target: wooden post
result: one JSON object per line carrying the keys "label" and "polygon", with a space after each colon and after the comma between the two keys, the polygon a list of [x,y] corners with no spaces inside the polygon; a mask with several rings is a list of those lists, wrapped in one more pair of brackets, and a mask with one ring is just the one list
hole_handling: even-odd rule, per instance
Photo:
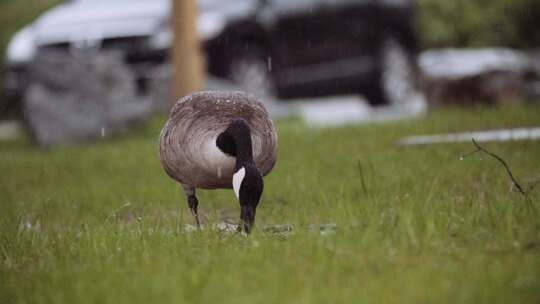
{"label": "wooden post", "polygon": [[197,7],[196,0],[173,0],[171,26],[173,27],[174,41],[172,49],[173,69],[173,85],[174,103],[177,99],[196,91],[201,90],[204,85],[205,69],[201,46],[198,36],[197,29]]}

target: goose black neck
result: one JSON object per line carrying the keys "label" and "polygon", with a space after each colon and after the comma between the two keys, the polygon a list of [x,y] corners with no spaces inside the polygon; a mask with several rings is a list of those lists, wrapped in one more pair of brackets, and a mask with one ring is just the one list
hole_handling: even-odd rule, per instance
{"label": "goose black neck", "polygon": [[253,157],[251,135],[251,130],[247,122],[242,119],[238,119],[231,122],[225,131],[218,136],[217,145],[223,152],[235,157],[236,157],[236,169],[240,168],[253,163]]}
{"label": "goose black neck", "polygon": [[230,125],[234,125],[232,135],[234,139],[235,143],[236,153],[236,165],[237,169],[253,163],[252,143],[251,138],[251,130],[248,124],[243,120],[237,120]]}
{"label": "goose black neck", "polygon": [[242,136],[234,137],[236,150],[236,165],[237,169],[247,165],[253,163],[253,158],[252,147],[251,134],[249,131],[247,136]]}

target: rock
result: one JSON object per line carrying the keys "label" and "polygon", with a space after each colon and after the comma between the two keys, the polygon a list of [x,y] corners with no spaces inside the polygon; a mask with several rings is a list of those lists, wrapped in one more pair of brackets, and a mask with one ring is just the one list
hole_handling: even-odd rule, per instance
{"label": "rock", "polygon": [[0,141],[5,140],[10,140],[15,139],[21,135],[22,134],[22,130],[21,126],[19,122],[14,120],[10,120],[6,121],[0,121]]}
{"label": "rock", "polygon": [[530,68],[530,60],[524,53],[509,49],[495,48],[493,49],[447,49],[426,51],[420,55],[419,64],[425,78],[425,91],[431,103],[461,103],[472,104],[481,102],[490,104],[520,100],[525,92],[525,76]]}
{"label": "rock", "polygon": [[152,69],[149,74],[149,97],[152,101],[155,111],[159,113],[168,114],[175,99],[174,100],[172,89],[172,67],[169,63],[165,63],[157,66]]}
{"label": "rock", "polygon": [[42,146],[51,146],[62,143],[78,142],[93,139],[122,131],[134,123],[141,121],[151,113],[152,107],[150,100],[137,97],[134,77],[119,53],[105,52],[90,56],[75,56],[63,51],[42,51],[37,55],[35,60],[30,66],[31,81],[24,99],[24,118],[35,140]]}
{"label": "rock", "polygon": [[215,225],[215,229],[222,232],[227,232],[234,233],[238,231],[238,224],[226,222],[220,222]]}
{"label": "rock", "polygon": [[263,231],[269,233],[285,233],[292,232],[294,228],[293,225],[289,224],[279,224],[275,225],[267,225],[262,228]]}

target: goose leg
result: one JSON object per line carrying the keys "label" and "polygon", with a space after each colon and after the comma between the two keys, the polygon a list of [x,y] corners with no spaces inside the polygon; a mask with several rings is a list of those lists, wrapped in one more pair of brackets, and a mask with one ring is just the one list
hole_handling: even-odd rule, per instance
{"label": "goose leg", "polygon": [[181,184],[182,187],[187,197],[188,207],[189,205],[190,210],[196,221],[197,227],[197,228],[201,228],[200,222],[198,214],[198,200],[195,193],[195,188],[189,186],[184,184]]}
{"label": "goose leg", "polygon": [[190,195],[189,194],[187,198],[188,202],[188,205],[191,211],[191,212],[195,218],[197,226],[199,229],[201,227],[199,218],[198,213],[198,201],[194,193]]}

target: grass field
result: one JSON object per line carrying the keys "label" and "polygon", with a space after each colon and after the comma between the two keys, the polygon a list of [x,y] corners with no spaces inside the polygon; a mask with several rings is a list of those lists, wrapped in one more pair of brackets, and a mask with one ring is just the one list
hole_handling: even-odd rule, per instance
{"label": "grass field", "polygon": [[[400,137],[414,134],[539,125],[540,107],[522,106],[487,110],[438,110],[422,120],[311,130],[296,119],[277,122],[280,144],[278,166],[265,180],[265,192],[257,216],[257,229],[248,237],[207,229],[195,232],[185,232],[186,223],[192,222],[182,193],[160,168],[157,156],[157,139],[164,118],[160,117],[122,138],[106,139],[93,145],[61,147],[51,151],[37,150],[25,139],[0,143],[0,303],[456,303],[540,303],[540,218],[516,191],[510,191],[510,180],[498,162],[478,154],[460,161],[458,156],[474,149],[471,144],[445,144],[420,147],[402,147],[394,144]],[[540,142],[484,143],[486,148],[504,157],[523,184],[540,177]],[[199,200],[210,225],[223,213],[239,210],[232,191],[200,191]],[[273,224],[290,224],[295,227],[292,234],[266,233],[260,228]],[[309,228],[310,224],[336,223],[338,229],[333,233],[322,234]],[[531,204],[540,212],[539,187],[530,194]]]}

